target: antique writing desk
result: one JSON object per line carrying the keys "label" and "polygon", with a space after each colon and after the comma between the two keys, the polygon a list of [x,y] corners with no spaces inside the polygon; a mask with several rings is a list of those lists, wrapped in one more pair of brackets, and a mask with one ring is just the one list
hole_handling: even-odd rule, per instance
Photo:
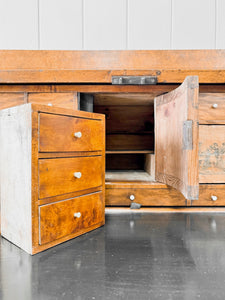
{"label": "antique writing desk", "polygon": [[[30,253],[35,253],[104,224],[104,206],[126,207],[153,206],[180,207],[225,206],[225,50],[208,50],[174,51],[167,51],[0,51],[0,109],[4,109],[1,113],[0,145],[1,161],[1,184],[2,219],[2,234]],[[9,139],[9,134],[18,141],[19,129],[28,134],[32,147],[23,151],[19,142],[17,146],[21,153],[17,160],[24,162],[25,152],[30,161],[25,160],[28,170],[32,170],[29,179],[20,184],[28,184],[32,195],[27,201],[29,213],[23,212],[28,217],[29,227],[29,241],[13,238],[18,235],[9,221],[13,207],[19,206],[12,198],[5,187],[7,181],[8,189],[16,177],[12,164],[7,171],[4,153],[14,156],[18,151],[12,150],[13,138]],[[12,128],[9,118],[13,115],[23,120]],[[22,164],[17,163],[22,173]],[[25,116],[27,124],[21,116]],[[23,106],[17,105],[31,103]]]}

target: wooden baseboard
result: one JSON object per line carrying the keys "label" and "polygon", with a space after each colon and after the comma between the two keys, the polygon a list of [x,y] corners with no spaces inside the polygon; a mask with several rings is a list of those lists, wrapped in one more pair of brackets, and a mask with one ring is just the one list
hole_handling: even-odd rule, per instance
{"label": "wooden baseboard", "polygon": [[138,209],[131,209],[128,207],[107,207],[105,208],[105,212],[106,214],[117,213],[225,213],[225,207],[170,207],[150,207],[146,208],[146,207]]}

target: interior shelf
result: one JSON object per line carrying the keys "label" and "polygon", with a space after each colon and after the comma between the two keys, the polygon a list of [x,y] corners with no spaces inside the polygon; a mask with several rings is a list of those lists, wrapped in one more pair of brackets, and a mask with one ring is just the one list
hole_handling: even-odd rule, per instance
{"label": "interior shelf", "polygon": [[154,154],[154,151],[150,150],[106,150],[106,154]]}
{"label": "interior shelf", "polygon": [[148,181],[146,182],[154,181],[154,178],[148,173],[142,170],[130,170],[124,171],[106,171],[105,177],[106,181]]}

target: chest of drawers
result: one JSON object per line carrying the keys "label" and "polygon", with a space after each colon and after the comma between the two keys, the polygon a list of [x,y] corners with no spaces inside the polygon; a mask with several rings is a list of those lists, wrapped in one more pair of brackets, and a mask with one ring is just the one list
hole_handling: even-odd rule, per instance
{"label": "chest of drawers", "polygon": [[104,116],[90,113],[30,104],[25,104],[20,106],[5,109],[0,112],[0,130],[1,152],[0,160],[1,190],[2,236],[6,238],[29,253],[34,254],[74,237],[94,229],[103,225],[105,219],[104,215],[105,199],[104,193],[105,177],[105,153]]}

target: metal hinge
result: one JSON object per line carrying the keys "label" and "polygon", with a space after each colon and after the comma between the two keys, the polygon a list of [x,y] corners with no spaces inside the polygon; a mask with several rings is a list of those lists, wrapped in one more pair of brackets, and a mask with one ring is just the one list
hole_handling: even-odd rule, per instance
{"label": "metal hinge", "polygon": [[183,150],[192,150],[193,148],[193,133],[192,135],[193,122],[192,120],[188,120],[183,122]]}
{"label": "metal hinge", "polygon": [[112,84],[115,85],[153,85],[157,84],[157,77],[155,76],[112,76]]}

